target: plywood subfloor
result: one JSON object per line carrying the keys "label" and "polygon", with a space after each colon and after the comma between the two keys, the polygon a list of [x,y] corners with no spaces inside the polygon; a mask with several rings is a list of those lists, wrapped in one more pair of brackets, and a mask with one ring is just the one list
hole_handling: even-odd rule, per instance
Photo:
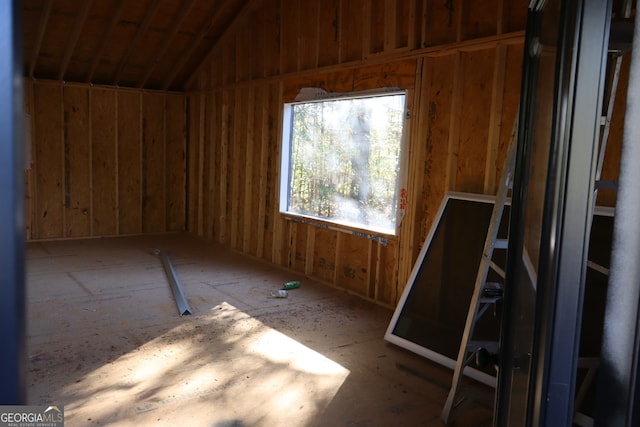
{"label": "plywood subfloor", "polygon": [[[30,243],[27,247],[28,365],[28,403],[64,405],[67,426],[172,426],[181,425],[214,427],[233,426],[441,426],[439,416],[447,394],[452,372],[384,341],[382,337],[393,312],[316,282],[186,235],[153,236]],[[156,247],[169,253],[194,314],[180,317],[159,259],[151,253]],[[490,404],[471,403],[458,413],[453,426],[491,426]],[[300,280],[303,287],[290,291],[288,299],[272,299],[270,294],[288,280]]]}

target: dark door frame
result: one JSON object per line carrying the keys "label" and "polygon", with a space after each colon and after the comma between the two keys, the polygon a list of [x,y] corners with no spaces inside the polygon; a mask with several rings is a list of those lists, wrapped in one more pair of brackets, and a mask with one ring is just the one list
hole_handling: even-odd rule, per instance
{"label": "dark door frame", "polygon": [[3,349],[0,353],[0,405],[26,404],[25,302],[24,267],[24,184],[23,139],[22,28],[22,2],[16,0],[0,1],[0,201],[0,337]]}
{"label": "dark door frame", "polygon": [[508,427],[512,372],[526,362],[530,370],[526,402],[526,426],[571,426],[573,421],[575,388],[589,235],[593,210],[595,167],[608,44],[611,2],[604,0],[563,0],[561,7],[556,65],[552,131],[544,202],[535,303],[535,317],[530,358],[524,362],[511,352],[518,333],[516,301],[515,297],[524,283],[516,279],[521,275],[525,224],[526,194],[529,182],[526,168],[532,111],[535,107],[536,63],[536,33],[540,28],[541,9],[545,1],[532,2],[527,31],[520,112],[523,125],[519,133],[518,150],[511,219],[511,229],[507,268],[507,279],[501,345],[502,354],[499,373],[495,425]]}

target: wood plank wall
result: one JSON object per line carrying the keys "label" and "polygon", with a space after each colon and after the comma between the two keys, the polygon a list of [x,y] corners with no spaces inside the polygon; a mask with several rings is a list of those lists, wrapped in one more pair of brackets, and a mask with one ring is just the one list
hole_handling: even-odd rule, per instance
{"label": "wood plank wall", "polygon": [[146,92],[134,90],[27,80],[25,84],[25,103],[30,123],[32,168],[26,171],[26,232],[28,240],[108,236],[153,232],[182,231],[186,228],[186,99],[183,94]]}
{"label": "wood plank wall", "polygon": [[[496,1],[491,4],[459,1],[330,0],[264,0],[224,36],[211,57],[194,75],[188,95],[189,114],[188,231],[387,306],[395,306],[446,190],[494,193],[518,104],[527,2]],[[411,112],[410,127],[407,210],[398,235],[383,241],[285,219],[279,212],[279,169],[283,102],[291,101],[302,87],[320,87],[331,92],[357,91],[381,87],[400,87],[407,90]]]}
{"label": "wood plank wall", "polygon": [[[403,0],[258,0],[231,26],[202,65],[193,72],[187,95],[44,81],[26,81],[25,102],[29,120],[31,168],[25,171],[27,237],[31,240],[104,236],[185,230],[387,306],[396,305],[446,190],[494,194],[518,103],[527,1]],[[286,219],[278,212],[282,104],[308,85],[331,91],[355,91],[390,86],[407,89],[410,111],[407,210],[398,235],[382,241]],[[605,180],[617,177],[625,97],[618,97],[603,175]],[[615,192],[600,192],[599,204],[615,205]],[[625,92],[629,61],[624,63],[620,91]]]}

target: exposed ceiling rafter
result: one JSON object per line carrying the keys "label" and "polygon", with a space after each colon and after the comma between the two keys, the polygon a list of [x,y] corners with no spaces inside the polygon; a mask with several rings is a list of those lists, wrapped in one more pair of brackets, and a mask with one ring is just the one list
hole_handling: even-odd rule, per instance
{"label": "exposed ceiling rafter", "polygon": [[139,27],[133,40],[129,45],[113,77],[112,82],[114,86],[118,85],[122,72],[133,50],[139,43],[148,28],[160,5],[160,0],[154,0],[147,12],[143,21]]}
{"label": "exposed ceiling rafter", "polygon": [[180,59],[175,66],[167,79],[163,85],[163,90],[167,90],[174,81],[177,75],[183,68],[188,60],[191,59],[200,42],[205,38],[222,12],[222,8],[216,8],[201,27],[193,42],[191,44],[189,49],[183,53]]}
{"label": "exposed ceiling rafter", "polygon": [[230,33],[233,28],[255,7],[262,1],[260,0],[248,0],[236,15],[233,18],[233,19],[220,35],[204,58],[195,69],[186,82],[185,87],[191,86],[194,80],[201,70],[210,60],[217,47],[221,40],[223,40],[226,35]]}
{"label": "exposed ceiling rafter", "polygon": [[165,37],[161,46],[157,49],[144,73],[142,80],[138,86],[143,88],[153,71],[154,71],[160,59],[165,53],[169,45],[174,39],[185,19],[192,9],[195,3],[195,0],[190,0],[184,4],[180,12],[179,16],[177,16],[169,32]]}
{"label": "exposed ceiling rafter", "polygon": [[58,76],[58,80],[63,80],[69,63],[83,27],[84,26],[93,0],[86,0],[81,3],[83,4],[82,8],[78,14],[72,34],[67,44],[62,64]]}
{"label": "exposed ceiling rafter", "polygon": [[126,0],[119,0],[117,7],[113,14],[106,30],[103,35],[100,42],[99,47],[96,52],[91,66],[85,81],[88,83],[92,82],[92,80],[98,65],[104,53],[105,49],[118,22]]}
{"label": "exposed ceiling rafter", "polygon": [[35,69],[42,45],[44,35],[51,12],[52,8],[53,0],[48,0],[45,5],[42,11],[41,16],[38,27],[37,34],[35,49],[34,49],[28,74],[29,78],[33,78]]}
{"label": "exposed ceiling rafter", "polygon": [[56,80],[62,82],[126,87],[153,90],[185,90],[186,81],[191,78],[196,67],[206,67],[205,62],[210,63],[212,46],[219,45],[221,37],[230,40],[229,27],[239,28],[237,21],[263,0],[146,0],[142,1],[112,0],[23,0],[23,46],[24,74],[26,78]]}

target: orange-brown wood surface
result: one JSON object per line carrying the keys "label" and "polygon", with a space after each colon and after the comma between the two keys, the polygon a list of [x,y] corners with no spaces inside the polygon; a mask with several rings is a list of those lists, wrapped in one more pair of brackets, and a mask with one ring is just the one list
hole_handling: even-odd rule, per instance
{"label": "orange-brown wood surface", "polygon": [[90,184],[91,180],[90,161],[91,155],[89,109],[89,92],[85,88],[67,87],[63,89],[64,115],[64,185],[65,237],[87,236],[90,232],[91,226],[90,208],[91,204]]}
{"label": "orange-brown wood surface", "polygon": [[[60,82],[26,81],[27,110],[31,115],[33,169],[26,172],[27,230],[31,239],[114,235],[183,230],[388,306],[396,305],[445,193],[450,190],[494,194],[518,107],[527,1],[494,0],[489,2],[398,0],[261,0],[241,14],[218,41],[202,65],[192,67],[186,93],[155,92],[88,85],[65,85]],[[349,228],[337,229],[323,224],[294,221],[280,213],[281,140],[283,103],[293,101],[301,88],[314,87],[335,93],[394,87],[406,90],[408,113],[406,155],[406,212],[396,235],[362,235]],[[602,179],[616,179],[625,99],[618,99]],[[130,61],[146,69],[155,80],[162,80],[150,64],[153,52]],[[616,195],[601,191],[598,202],[613,206]],[[121,12],[141,22],[142,7]],[[162,39],[144,41],[149,51],[162,46]],[[164,32],[173,25],[158,18]],[[621,88],[626,87],[627,73],[623,67]],[[134,79],[123,72],[119,80]],[[56,25],[64,25],[63,17],[56,18]],[[193,21],[199,29],[206,23]]]}
{"label": "orange-brown wood surface", "polygon": [[31,123],[33,169],[27,172],[27,212],[34,212],[26,217],[29,240],[135,234],[147,231],[179,231],[185,229],[186,136],[184,94],[145,94],[141,91],[52,82],[25,82],[26,98],[30,100],[27,104],[33,115]]}
{"label": "orange-brown wood surface", "polygon": [[60,237],[64,236],[63,191],[64,186],[63,137],[63,124],[62,97],[61,88],[55,84],[51,86],[34,86],[34,122],[33,143],[35,179],[35,185],[34,198],[36,207],[35,212],[36,220],[34,234],[37,238],[47,238]]}
{"label": "orange-brown wood surface", "polygon": [[92,153],[91,164],[91,178],[93,193],[92,201],[93,235],[117,235],[117,143],[116,123],[117,118],[116,101],[116,91],[100,88],[92,91],[90,108],[91,122],[91,149]]}
{"label": "orange-brown wood surface", "polygon": [[[208,228],[217,230],[212,239],[231,247],[389,306],[397,302],[444,194],[449,190],[493,193],[518,102],[523,33],[505,33],[505,29],[523,30],[525,16],[499,1],[492,7],[477,8],[462,1],[442,2],[398,2],[391,0],[372,0],[316,2],[267,0],[245,18],[214,52],[222,61],[214,61],[193,80],[189,114],[190,125],[189,146],[200,151],[191,155],[191,162],[203,156],[214,159],[213,176],[201,173],[196,166],[190,166],[189,193],[189,217],[204,217],[205,227],[189,222],[189,231],[208,237]],[[379,236],[379,241],[313,223],[290,222],[279,211],[280,183],[280,152],[283,102],[291,102],[304,87],[316,87],[332,93],[395,87],[407,90],[410,114],[407,153],[407,210],[397,236]],[[201,208],[210,200],[209,185],[216,191],[212,214]],[[236,49],[241,46],[257,46],[256,52]],[[206,98],[215,105],[208,106],[201,99]]]}
{"label": "orange-brown wood surface", "polygon": [[118,212],[119,232],[123,234],[133,234],[142,232],[142,186],[140,165],[142,157],[142,147],[141,142],[142,126],[141,115],[142,97],[140,93],[132,92],[119,92],[118,97],[118,116],[126,119],[118,120],[118,198],[119,208]]}
{"label": "orange-brown wood surface", "polygon": [[166,229],[166,213],[165,194],[166,190],[165,179],[166,162],[165,155],[165,131],[164,127],[165,117],[164,95],[158,94],[143,94],[142,141],[142,220],[144,232],[160,232]]}

